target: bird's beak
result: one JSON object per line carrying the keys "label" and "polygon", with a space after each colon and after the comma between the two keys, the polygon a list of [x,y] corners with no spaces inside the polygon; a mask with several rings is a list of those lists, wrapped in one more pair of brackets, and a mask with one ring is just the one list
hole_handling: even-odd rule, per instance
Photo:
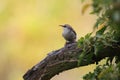
{"label": "bird's beak", "polygon": [[64,27],[64,25],[60,25],[58,26]]}

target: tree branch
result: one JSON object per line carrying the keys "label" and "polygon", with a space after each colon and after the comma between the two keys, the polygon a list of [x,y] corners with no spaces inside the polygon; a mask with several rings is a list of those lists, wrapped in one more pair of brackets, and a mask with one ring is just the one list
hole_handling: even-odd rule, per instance
{"label": "tree branch", "polygon": [[120,51],[120,48],[115,46],[116,47],[104,47],[103,50],[100,51],[98,56],[93,56],[91,60],[88,63],[87,58],[88,57],[84,58],[83,57],[83,62],[79,65],[78,66],[79,56],[81,54],[83,50],[77,46],[77,43],[72,43],[70,44],[69,44],[66,46],[58,50],[54,51],[51,52],[51,54],[50,52],[46,58],[34,66],[29,70],[28,69],[27,73],[23,76],[24,80],[49,80],[54,76],[57,74],[58,74],[63,71],[74,68],[82,66],[85,66],[89,64],[93,64],[93,63],[97,62],[106,57],[110,57],[112,56],[119,55]]}

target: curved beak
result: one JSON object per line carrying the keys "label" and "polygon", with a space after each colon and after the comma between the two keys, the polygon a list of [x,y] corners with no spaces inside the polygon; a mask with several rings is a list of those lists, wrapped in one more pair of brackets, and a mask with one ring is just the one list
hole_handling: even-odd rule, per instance
{"label": "curved beak", "polygon": [[64,25],[60,25],[58,26],[64,27]]}

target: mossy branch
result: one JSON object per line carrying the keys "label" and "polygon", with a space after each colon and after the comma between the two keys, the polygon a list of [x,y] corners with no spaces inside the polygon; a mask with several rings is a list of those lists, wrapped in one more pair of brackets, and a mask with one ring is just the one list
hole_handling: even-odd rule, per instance
{"label": "mossy branch", "polygon": [[[94,56],[96,55],[92,56],[91,61],[87,55],[91,54],[89,53],[87,53],[85,57],[83,57],[82,63],[81,61],[80,65],[78,65],[79,61],[79,57],[82,52],[83,52],[82,48],[78,47],[77,43],[72,43],[58,50],[50,52],[46,58],[38,63],[25,73],[24,77],[23,75],[24,80],[49,80],[54,76],[66,70],[67,70],[79,67],[84,66],[95,63],[95,62],[99,62],[100,60],[105,58],[106,57],[111,57],[115,56],[120,55],[119,52],[120,54],[120,48],[116,46],[116,42],[114,45],[114,42],[112,47],[109,46],[103,47],[104,48],[97,53],[100,55]],[[96,42],[91,42],[94,43]],[[118,46],[118,43],[117,45]]]}

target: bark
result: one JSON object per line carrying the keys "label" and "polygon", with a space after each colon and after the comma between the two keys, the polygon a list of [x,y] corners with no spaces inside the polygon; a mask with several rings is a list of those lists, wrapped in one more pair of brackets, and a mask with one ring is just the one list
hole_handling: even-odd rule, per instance
{"label": "bark", "polygon": [[[95,62],[99,62],[102,59],[106,57],[112,57],[118,55],[119,55],[120,51],[120,48],[118,47],[115,46],[117,45],[113,45],[116,47],[107,47],[107,46],[103,48],[104,49],[100,51],[98,56],[93,56],[91,60],[89,60],[89,62],[87,57],[83,58],[83,62],[79,65],[78,64],[79,60],[79,56],[82,52],[83,50],[77,46],[77,43],[72,43],[70,44],[69,44],[58,50],[50,52],[45,59],[41,61],[30,69],[30,70],[27,71],[24,76],[23,75],[24,80],[49,80],[54,76],[58,74],[63,71],[75,68],[82,66],[84,66],[95,63]],[[91,54],[89,53],[85,55]]]}

